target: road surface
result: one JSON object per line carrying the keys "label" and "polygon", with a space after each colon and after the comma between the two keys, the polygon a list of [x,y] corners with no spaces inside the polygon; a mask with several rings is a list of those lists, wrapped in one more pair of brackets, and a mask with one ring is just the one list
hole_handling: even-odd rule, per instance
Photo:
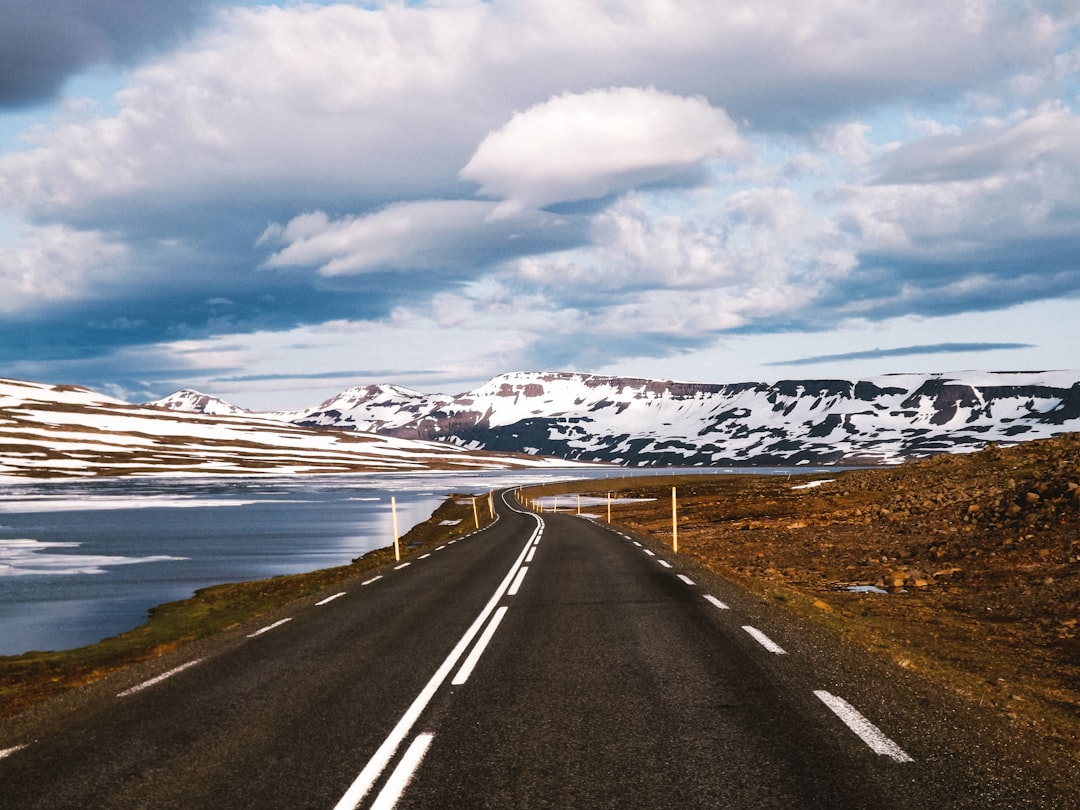
{"label": "road surface", "polygon": [[0,808],[289,808],[699,808],[1078,807],[1074,771],[1048,762],[1024,735],[908,673],[846,648],[835,638],[655,545],[577,515],[528,513],[503,493],[497,522],[487,529],[296,605],[264,621],[105,681],[28,719],[0,726]]}

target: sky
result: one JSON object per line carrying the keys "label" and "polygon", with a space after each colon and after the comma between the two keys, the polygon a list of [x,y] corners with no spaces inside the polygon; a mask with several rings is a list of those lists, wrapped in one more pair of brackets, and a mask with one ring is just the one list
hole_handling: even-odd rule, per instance
{"label": "sky", "polygon": [[392,383],[430,393],[463,393],[496,375],[516,371],[571,371],[716,383],[875,376],[900,372],[1074,369],[1080,336],[1080,4],[1066,0],[451,0],[342,3],[203,0],[0,0],[0,377],[84,386],[137,403],[190,387],[258,411],[309,406],[353,385]]}

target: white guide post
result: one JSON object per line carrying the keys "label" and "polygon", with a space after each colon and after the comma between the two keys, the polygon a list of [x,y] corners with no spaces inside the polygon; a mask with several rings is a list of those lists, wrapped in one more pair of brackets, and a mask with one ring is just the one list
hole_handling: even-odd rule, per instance
{"label": "white guide post", "polygon": [[677,516],[677,508],[676,487],[672,487],[672,515],[673,537],[673,552],[678,554],[678,539]]}
{"label": "white guide post", "polygon": [[400,561],[400,552],[398,530],[398,525],[396,509],[396,497],[392,496],[391,500],[392,518],[392,526],[394,545],[395,557],[395,561]]}

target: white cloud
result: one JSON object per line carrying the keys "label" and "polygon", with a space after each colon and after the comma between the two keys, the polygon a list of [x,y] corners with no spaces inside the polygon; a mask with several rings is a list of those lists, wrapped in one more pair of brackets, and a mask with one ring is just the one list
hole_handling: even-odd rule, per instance
{"label": "white cloud", "polygon": [[120,278],[127,251],[124,245],[111,242],[98,232],[77,230],[61,225],[28,226],[22,225],[4,235],[0,235],[0,312],[25,314],[42,309],[51,304],[87,299],[104,294],[102,287]]}
{"label": "white cloud", "polygon": [[879,163],[880,180],[870,184],[845,186],[841,192],[849,217],[858,228],[863,251],[887,251],[921,259],[962,260],[964,256],[986,258],[1009,243],[1048,243],[1064,239],[1076,244],[1080,234],[1080,117],[1055,107],[1039,111],[1019,122],[979,126],[959,134],[944,134],[907,145],[883,157]]}
{"label": "white cloud", "polygon": [[503,200],[495,216],[508,216],[554,203],[599,198],[645,184],[667,180],[712,158],[747,159],[751,153],[728,115],[702,98],[680,97],[653,89],[623,87],[577,94],[565,93],[513,116],[508,123],[486,137],[460,174],[463,178],[477,182],[483,195]]}
{"label": "white cloud", "polygon": [[324,212],[312,212],[298,216],[283,226],[272,224],[259,239],[259,245],[286,245],[266,260],[269,267],[317,266],[323,276],[353,275],[380,269],[411,270],[475,269],[521,251],[536,249],[538,243],[561,245],[579,238],[578,229],[560,217],[542,212],[528,212],[510,222],[491,220],[494,203],[468,200],[432,200],[391,205],[367,216],[347,217],[332,221]]}

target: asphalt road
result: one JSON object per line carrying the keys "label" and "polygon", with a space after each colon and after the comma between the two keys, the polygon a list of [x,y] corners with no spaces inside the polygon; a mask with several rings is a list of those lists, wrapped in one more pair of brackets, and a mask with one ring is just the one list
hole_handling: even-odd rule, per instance
{"label": "asphalt road", "polygon": [[649,542],[573,515],[527,514],[511,503],[499,504],[500,520],[482,532],[292,607],[281,615],[109,680],[27,722],[0,727],[0,808],[67,808],[650,808],[1079,807],[1075,770],[1046,758],[1036,740],[896,667],[845,648],[837,639]]}

